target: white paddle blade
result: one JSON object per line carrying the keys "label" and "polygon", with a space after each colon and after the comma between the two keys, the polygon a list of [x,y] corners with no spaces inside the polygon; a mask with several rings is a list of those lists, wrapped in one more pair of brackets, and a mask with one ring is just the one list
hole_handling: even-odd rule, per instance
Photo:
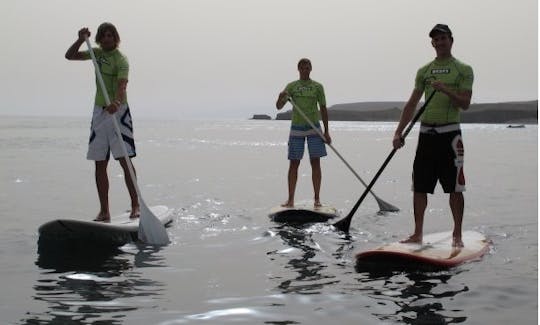
{"label": "white paddle blade", "polygon": [[139,222],[138,237],[142,242],[153,245],[166,245],[170,243],[170,241],[166,230],[164,226],[161,222],[150,210],[142,201],[141,203],[140,218]]}

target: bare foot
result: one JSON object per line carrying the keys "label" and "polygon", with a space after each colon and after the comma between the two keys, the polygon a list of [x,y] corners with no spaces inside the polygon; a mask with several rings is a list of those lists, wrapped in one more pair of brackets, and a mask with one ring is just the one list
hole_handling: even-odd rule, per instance
{"label": "bare foot", "polygon": [[322,205],[319,200],[316,200],[314,203],[314,208],[316,209],[322,207]]}
{"label": "bare foot", "polygon": [[406,239],[400,241],[400,243],[412,243],[421,244],[422,242],[422,236],[420,235],[414,235],[414,234],[412,235]]}
{"label": "bare foot", "polygon": [[460,247],[458,248],[464,247],[464,243],[462,241],[461,237],[453,237],[452,247]]}
{"label": "bare foot", "polygon": [[135,219],[140,217],[140,211],[139,207],[135,207],[137,208],[132,208],[129,218],[131,219]]}
{"label": "bare foot", "polygon": [[98,214],[97,216],[93,221],[99,222],[103,222],[107,223],[110,222],[110,215],[106,214]]}
{"label": "bare foot", "polygon": [[286,203],[281,204],[281,207],[293,208],[294,206],[294,202],[289,200],[285,202]]}

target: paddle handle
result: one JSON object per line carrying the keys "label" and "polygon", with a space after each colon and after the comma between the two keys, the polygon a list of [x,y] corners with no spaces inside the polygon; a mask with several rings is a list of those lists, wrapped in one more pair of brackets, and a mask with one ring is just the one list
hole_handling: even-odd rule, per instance
{"label": "paddle handle", "polygon": [[[127,164],[130,177],[135,188],[141,205],[144,205],[143,199],[142,199],[133,166],[130,159],[124,142],[122,136],[117,120],[113,113],[111,117],[115,131],[115,132],[119,138],[120,145],[122,152]],[[85,41],[86,43],[95,68],[95,73],[102,92],[107,106],[111,105],[111,101],[104,82],[96,57],[90,42],[87,36],[85,36]]]}

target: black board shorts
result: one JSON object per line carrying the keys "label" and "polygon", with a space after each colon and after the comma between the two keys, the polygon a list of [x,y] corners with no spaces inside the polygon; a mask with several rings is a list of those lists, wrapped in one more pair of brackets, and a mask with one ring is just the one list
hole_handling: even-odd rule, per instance
{"label": "black board shorts", "polygon": [[441,126],[431,126],[422,124],[420,131],[416,153],[413,168],[413,191],[420,193],[429,193],[433,194],[438,180],[439,181],[445,193],[461,192],[465,191],[465,178],[463,170],[464,160],[464,150],[461,131],[459,124],[452,124]]}

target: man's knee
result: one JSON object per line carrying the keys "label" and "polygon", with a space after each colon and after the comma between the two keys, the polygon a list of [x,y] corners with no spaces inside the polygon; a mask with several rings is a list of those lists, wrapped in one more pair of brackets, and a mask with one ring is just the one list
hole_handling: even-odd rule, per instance
{"label": "man's knee", "polygon": [[461,192],[452,192],[451,194],[450,192],[449,199],[452,201],[463,201],[464,199],[463,193]]}
{"label": "man's knee", "polygon": [[290,166],[289,164],[290,169],[298,169],[298,168],[300,164],[300,160],[290,160]]}
{"label": "man's knee", "polygon": [[106,160],[102,160],[104,161],[95,161],[95,165],[96,171],[106,171],[108,165],[108,161]]}

